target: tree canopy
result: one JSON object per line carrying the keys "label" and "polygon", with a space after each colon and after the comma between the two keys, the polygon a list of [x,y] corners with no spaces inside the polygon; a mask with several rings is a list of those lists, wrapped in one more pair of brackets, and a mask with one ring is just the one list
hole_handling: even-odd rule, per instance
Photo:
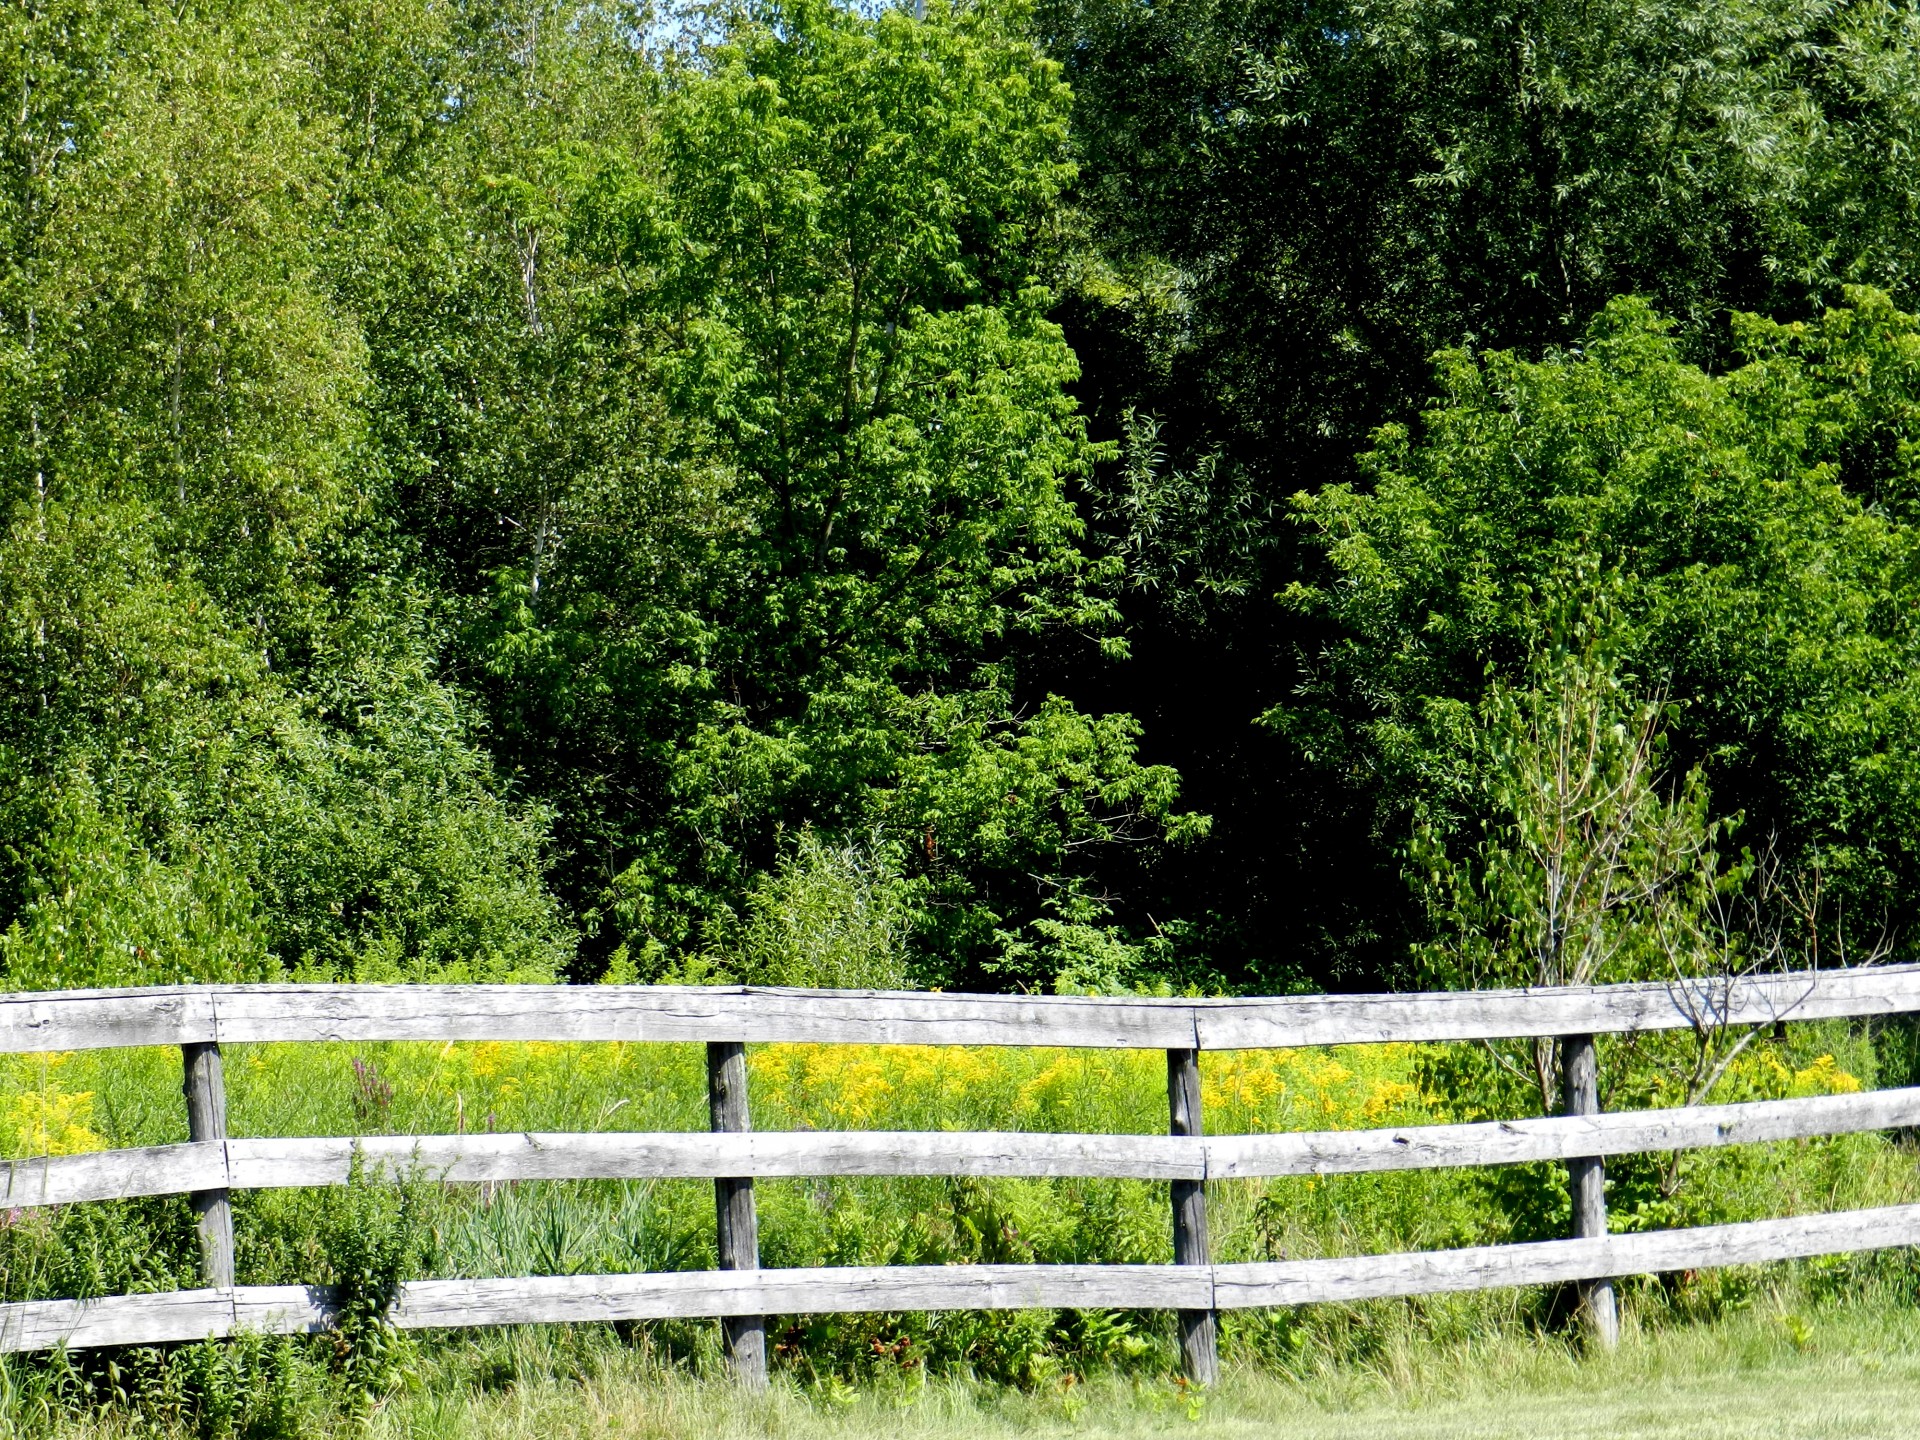
{"label": "tree canopy", "polygon": [[218,0],[160,9],[123,0],[39,0],[8,12],[0,72],[10,102],[0,174],[0,962],[12,987],[308,974],[1122,988],[1395,984],[1438,951],[1421,856],[1453,855],[1467,895],[1507,862],[1468,860],[1476,827],[1518,824],[1489,735],[1557,704],[1540,687],[1568,614],[1588,617],[1618,714],[1661,716],[1649,809],[1773,855],[1831,895],[1832,943],[1861,945],[1920,898],[1915,456],[1920,453],[1920,13],[1900,4],[1508,3],[1024,0],[861,8],[804,0],[657,9],[562,0]]}

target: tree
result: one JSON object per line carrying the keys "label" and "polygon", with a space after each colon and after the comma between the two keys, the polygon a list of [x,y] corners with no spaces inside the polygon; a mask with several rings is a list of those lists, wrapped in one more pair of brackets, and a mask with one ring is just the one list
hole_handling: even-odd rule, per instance
{"label": "tree", "polygon": [[1092,852],[1154,840],[1177,815],[1175,775],[1135,761],[1136,725],[1054,701],[1028,644],[1116,645],[1106,567],[1088,552],[1072,492],[1094,458],[1070,394],[1077,364],[1049,315],[1066,164],[1066,93],[1013,6],[868,17],[814,3],[727,11],[687,54],[654,54],[617,9],[511,3],[440,22],[379,5],[325,12],[320,99],[335,129],[343,174],[322,272],[367,339],[368,492],[401,569],[445,627],[450,675],[482,701],[490,753],[553,817],[552,883],[585,934],[575,973],[704,974],[740,960],[766,887],[836,853],[895,877],[922,979],[951,979],[994,960],[1014,934],[1040,982],[1054,961],[1021,930],[1055,891],[1084,883]]}
{"label": "tree", "polygon": [[[1709,819],[1704,778],[1697,765],[1675,782],[1660,774],[1662,703],[1634,698],[1590,611],[1562,619],[1530,666],[1525,690],[1496,682],[1478,708],[1472,768],[1488,814],[1479,844],[1453,860],[1433,827],[1416,833],[1413,853],[1438,936],[1420,952],[1425,975],[1445,988],[1585,985],[1708,975],[1721,955],[1707,938],[1718,895],[1744,878],[1740,866],[1724,872],[1717,844],[1728,822]],[[1556,1110],[1563,1083],[1560,1046],[1543,1039],[1531,1045],[1532,1072],[1544,1114]]]}
{"label": "tree", "polygon": [[471,735],[471,711],[434,673],[431,626],[362,523],[364,347],[319,274],[320,236],[334,189],[328,124],[305,107],[299,32],[271,6],[240,4],[160,16],[106,5],[27,12],[22,48],[7,51],[29,104],[8,154],[5,301],[19,345],[0,377],[0,407],[22,421],[0,439],[6,529],[0,536],[0,854],[0,920],[10,984],[89,983],[255,973],[274,962],[362,974],[550,974],[569,948],[539,877],[541,816],[507,802]]}
{"label": "tree", "polygon": [[[1415,797],[1458,824],[1478,811],[1461,755],[1489,675],[1515,684],[1552,614],[1550,601],[1575,573],[1618,576],[1609,649],[1675,704],[1672,745],[1761,835],[1778,835],[1790,868],[1817,862],[1864,938],[1913,891],[1912,816],[1890,783],[1915,761],[1894,717],[1906,713],[1913,681],[1909,430],[1914,321],[1867,292],[1814,323],[1739,322],[1750,363],[1718,377],[1685,362],[1667,327],[1641,302],[1618,302],[1600,315],[1579,348],[1534,363],[1506,353],[1445,357],[1446,394],[1416,429],[1388,427],[1367,459],[1368,486],[1332,486],[1295,504],[1326,562],[1328,582],[1292,590],[1289,600],[1339,630],[1321,655],[1311,694],[1328,708],[1311,733],[1345,733],[1333,756],[1371,778],[1382,832],[1390,835]],[[1300,726],[1306,705],[1293,705],[1273,720]]]}
{"label": "tree", "polygon": [[[1246,532],[1244,514],[1279,513],[1292,492],[1368,480],[1354,465],[1377,425],[1413,422],[1435,383],[1435,352],[1508,350],[1527,361],[1579,342],[1590,317],[1619,294],[1642,294],[1674,322],[1680,356],[1722,369],[1735,352],[1729,310],[1811,320],[1850,283],[1874,283],[1910,306],[1915,265],[1915,49],[1908,10],[1878,3],[1721,5],[1704,0],[1446,4],[1376,0],[1278,5],[1262,0],[1060,0],[1039,7],[1040,28],[1075,92],[1076,203],[1092,254],[1078,262],[1059,313],[1086,370],[1078,389],[1097,438],[1123,438],[1129,411],[1156,416],[1169,476],[1214,470],[1205,498],[1153,515],[1162,547],[1207,556],[1215,586],[1201,604],[1144,588],[1125,600],[1132,661],[1091,673],[1076,666],[1071,694],[1130,711],[1181,761],[1191,802],[1217,815],[1213,843],[1141,882],[1157,904],[1211,922],[1223,965],[1284,984],[1275,951],[1298,956],[1321,983],[1375,985],[1390,976],[1411,932],[1377,905],[1403,827],[1375,827],[1369,777],[1346,766],[1337,723],[1312,699],[1321,648],[1341,642],[1312,614],[1273,603],[1294,582],[1319,583],[1318,549],[1281,520]],[[1133,478],[1116,464],[1097,479],[1103,494],[1124,498]],[[1278,732],[1252,723],[1263,711],[1288,717]]]}

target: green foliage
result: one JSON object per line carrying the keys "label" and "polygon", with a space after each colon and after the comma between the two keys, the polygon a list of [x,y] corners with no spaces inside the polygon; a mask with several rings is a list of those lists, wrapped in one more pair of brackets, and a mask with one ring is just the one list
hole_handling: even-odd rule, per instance
{"label": "green foliage", "polygon": [[1416,838],[1415,853],[1432,867],[1428,881],[1441,939],[1424,951],[1429,973],[1458,987],[1559,986],[1697,974],[1720,957],[1697,944],[1713,897],[1741,876],[1722,877],[1714,844],[1724,823],[1707,820],[1707,797],[1698,768],[1681,779],[1670,798],[1659,770],[1661,705],[1636,700],[1581,626],[1533,663],[1534,687],[1519,693],[1496,682],[1479,708],[1479,793],[1496,817],[1469,861],[1450,865],[1429,836]]}
{"label": "green foliage", "polygon": [[[1862,283],[1916,308],[1916,56],[1912,14],[1903,4],[1638,0],[1430,3],[1420,0],[1042,0],[1036,24],[1075,92],[1076,220],[1087,242],[1062,276],[1060,317],[1079,355],[1091,432],[1160,462],[1106,466],[1087,507],[1104,543],[1138,569],[1123,603],[1134,657],[1093,681],[1105,702],[1140,716],[1184,775],[1190,804],[1217,817],[1212,844],[1124,877],[1129,907],[1195,922],[1217,968],[1243,982],[1278,989],[1298,977],[1343,988],[1398,983],[1425,916],[1395,895],[1405,814],[1379,821],[1379,776],[1346,743],[1378,713],[1370,685],[1355,677],[1327,704],[1328,659],[1349,643],[1343,613],[1275,605],[1275,593],[1332,582],[1312,537],[1283,522],[1288,495],[1375,483],[1356,459],[1380,424],[1413,425],[1435,389],[1435,352],[1508,351],[1524,362],[1582,343],[1592,317],[1620,295],[1642,295],[1674,323],[1675,355],[1715,371],[1746,346],[1730,313],[1809,323]],[[1707,770],[1715,794],[1767,832],[1795,802],[1795,785],[1736,761]],[[1513,512],[1491,497],[1484,523],[1504,528]],[[1446,642],[1415,630],[1402,637],[1409,653]],[[1871,447],[1855,453],[1864,484],[1881,462]],[[1249,724],[1264,711],[1287,720],[1279,734]],[[1832,692],[1856,688],[1842,661]],[[1708,758],[1677,734],[1686,763]],[[1657,690],[1660,670],[1631,665]]]}
{"label": "green foliage", "polygon": [[[1856,928],[1821,943],[1863,946],[1914,883],[1900,798],[1886,783],[1913,763],[1897,717],[1912,703],[1911,528],[1901,516],[1899,467],[1873,465],[1884,494],[1868,494],[1856,476],[1864,454],[1900,455],[1904,366],[1914,323],[1865,292],[1848,306],[1806,326],[1740,322],[1751,362],[1722,377],[1685,363],[1665,324],[1640,302],[1618,302],[1597,319],[1582,348],[1532,363],[1507,353],[1446,358],[1447,394],[1416,430],[1388,427],[1367,459],[1370,486],[1332,486],[1295,504],[1328,564],[1328,583],[1292,589],[1292,603],[1341,627],[1316,679],[1323,712],[1275,709],[1272,722],[1372,775],[1389,836],[1417,797],[1452,825],[1488,808],[1471,755],[1474,709],[1489,677],[1512,685],[1523,673],[1569,588],[1612,576],[1605,647],[1645,691],[1665,696],[1674,750],[1701,768],[1721,807],[1745,813],[1747,832],[1778,837],[1796,863],[1817,863],[1855,916]],[[1869,405],[1857,398],[1867,375],[1892,394]]]}
{"label": "green foliage", "polygon": [[418,1179],[391,1186],[370,1182],[356,1158],[347,1186],[328,1195],[316,1240],[334,1291],[334,1326],[329,1336],[335,1377],[349,1414],[363,1419],[414,1376],[414,1342],[394,1326],[389,1315],[403,1281],[421,1274],[429,1260],[430,1235],[424,1223],[425,1186]]}
{"label": "green foliage", "polygon": [[[263,978],[722,980],[828,986],[977,985],[1094,993],[1340,982],[1547,983],[1859,958],[1920,895],[1920,596],[1914,595],[1920,435],[1914,25],[1900,6],[1621,0],[1595,4],[1062,0],[865,9],[819,0],[656,10],[567,0],[214,0],[188,7],[39,0],[0,23],[0,702],[0,983],[9,988]],[[343,1286],[339,1336],[0,1366],[0,1389],[29,1415],[102,1401],[205,1434],[292,1434],[391,1404],[424,1359],[386,1320],[402,1276],[682,1268],[711,1253],[711,1199],[701,1186],[548,1185],[467,1194],[364,1184],[239,1199],[246,1280]],[[235,1054],[235,1120],[255,1134],[700,1124],[699,1066],[671,1053],[391,1048],[330,1060]],[[1145,1184],[858,1182],[765,1185],[768,1255],[789,1264],[1164,1259],[1164,1195]],[[1132,1061],[808,1052],[756,1051],[756,1102],[785,1124],[1159,1125],[1163,1080]],[[1170,1337],[1151,1316],[1042,1313],[820,1319],[784,1334],[784,1361],[825,1399],[967,1371],[1049,1395],[1096,1370],[1164,1366]],[[1566,1222],[1561,1172],[1526,1166],[1484,1177],[1390,1175],[1219,1188],[1222,1252],[1246,1258],[1551,1236]],[[1527,1112],[1552,1091],[1550,1054],[1483,1048],[1370,1056],[1218,1061],[1208,1104],[1254,1126],[1301,1123],[1306,1094],[1362,1124],[1407,1111],[1478,1120]],[[1910,1195],[1910,1166],[1882,1139],[1625,1159],[1610,1169],[1616,1223],[1636,1229]],[[1610,1038],[1601,1065],[1613,1107],[1822,1092],[1906,1066],[1893,1041],[1828,1034]],[[170,1199],[6,1216],[0,1282],[7,1299],[173,1288],[196,1273],[187,1210]],[[76,1060],[92,1090],[8,1070],[14,1149],[175,1140],[171,1055]],[[1296,1370],[1336,1357],[1389,1364],[1404,1329],[1553,1324],[1548,1298],[1335,1308],[1235,1322],[1228,1345]],[[477,1384],[587,1361],[600,1339],[473,1341]],[[1640,1296],[1677,1314],[1712,1314],[1757,1292],[1741,1275]],[[704,1329],[625,1330],[617,1342],[711,1357]]]}
{"label": "green foliage", "polygon": [[762,877],[748,896],[748,919],[739,944],[741,979],[756,983],[826,988],[907,989],[905,946],[910,913],[898,871],[873,850],[824,844],[812,831],[805,831],[773,874]]}
{"label": "green foliage", "polygon": [[239,3],[162,16],[120,6],[59,6],[12,16],[8,85],[36,98],[10,134],[4,248],[0,471],[0,730],[0,907],[13,986],[256,975],[269,963],[389,975],[456,964],[470,973],[551,973],[570,950],[539,875],[543,817],[504,803],[488,760],[472,746],[471,708],[436,675],[438,645],[417,587],[393,571],[393,542],[368,525],[367,347],[322,272],[329,205],[338,184],[329,119],[306,103],[305,31],[274,7]]}
{"label": "green foliage", "polygon": [[300,1345],[290,1338],[243,1335],[230,1342],[205,1341],[165,1354],[135,1350],[124,1367],[118,1359],[107,1360],[103,1377],[106,1400],[164,1424],[170,1419],[205,1440],[289,1440],[308,1433],[327,1411],[323,1373],[302,1354]]}
{"label": "green foliage", "polygon": [[885,857],[891,975],[951,980],[980,970],[1037,908],[1032,882],[1074,884],[1108,842],[1200,827],[1177,816],[1175,772],[1137,762],[1130,718],[1082,713],[1022,660],[1055,637],[1120,654],[1106,563],[1091,559],[1072,494],[1097,458],[1070,395],[1079,367],[1051,314],[1068,161],[1067,92],[1016,4],[860,16],[820,0],[720,15],[661,50],[652,18],[617,7],[503,1],[460,12],[402,0],[348,0],[302,11],[242,0],[162,16],[103,0],[11,16],[4,84],[29,98],[5,143],[0,346],[0,918],[13,985],[110,974],[118,945],[147,979],[299,970],[375,979],[684,976],[770,966],[772,894],[795,881],[786,836]]}
{"label": "green foliage", "polygon": [[88,1298],[111,1294],[146,1293],[192,1287],[198,1283],[198,1248],[192,1217],[183,1197],[163,1197],[17,1212],[0,1231],[0,1283],[8,1300],[45,1297]]}
{"label": "green foliage", "polygon": [[[1078,366],[1047,310],[1065,153],[1066,92],[1010,6],[862,16],[812,1],[729,17],[695,62],[667,63],[645,82],[606,59],[593,24],[520,52],[551,101],[534,121],[515,92],[476,78],[463,137],[448,133],[432,203],[465,194],[433,224],[490,237],[492,266],[453,251],[378,252],[399,271],[431,266],[412,295],[381,295],[393,336],[374,339],[375,407],[422,457],[440,517],[415,521],[463,607],[462,653],[490,700],[497,747],[553,805],[564,852],[554,878],[589,932],[580,974],[686,975],[765,962],[726,953],[735,943],[765,944],[764,903],[791,833],[887,856],[912,911],[913,974],[951,982],[993,958],[999,926],[1032,910],[1030,873],[1063,878],[1087,867],[1079,851],[1179,823],[1174,772],[1137,763],[1129,718],[1086,715],[1055,696],[1018,697],[1010,650],[1070,627],[1115,644],[1104,568],[1089,561],[1069,490],[1095,459],[1069,394]],[[651,86],[638,124],[609,107]],[[476,350],[469,315],[492,340]]]}
{"label": "green foliage", "polygon": [[134,845],[122,817],[105,814],[84,774],[48,796],[53,812],[30,860],[31,887],[20,917],[0,940],[0,963],[10,985],[21,990],[270,979],[255,895],[221,849],[211,847],[172,866]]}
{"label": "green foliage", "polygon": [[[1913,191],[1914,88],[1910,16],[1898,6],[1670,3],[1424,6],[1412,0],[1331,0],[1306,6],[1186,3],[1146,9],[1106,0],[1065,0],[1042,11],[1082,99],[1081,144],[1097,177],[1096,210],[1119,252],[1178,264],[1192,345],[1217,339],[1225,352],[1209,360],[1221,398],[1254,414],[1312,407],[1339,413],[1341,391],[1416,378],[1408,360],[1467,337],[1500,348],[1574,339],[1592,311],[1615,293],[1645,291],[1701,329],[1725,306],[1834,296],[1840,283],[1911,284],[1916,253],[1906,223]],[[1304,377],[1324,363],[1329,371],[1304,397],[1235,394],[1230,383],[1263,365]],[[1302,324],[1299,353],[1278,354],[1275,333],[1290,320]]]}

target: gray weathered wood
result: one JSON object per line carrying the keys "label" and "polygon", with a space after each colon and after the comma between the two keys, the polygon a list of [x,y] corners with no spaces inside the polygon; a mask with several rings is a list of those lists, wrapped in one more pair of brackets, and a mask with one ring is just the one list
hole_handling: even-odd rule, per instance
{"label": "gray weathered wood", "polygon": [[[1206,1305],[1211,1295],[1209,1271],[1167,1266],[1056,1266],[983,1265],[678,1272],[624,1275],[418,1281],[403,1284],[392,1318],[402,1328],[849,1312],[1046,1307],[1167,1308]],[[244,1330],[270,1334],[318,1332],[332,1322],[330,1295],[319,1287],[277,1286],[0,1304],[0,1352],[190,1341]]]}
{"label": "gray weathered wood", "polygon": [[1464,1248],[1455,1250],[1214,1266],[1216,1307],[1224,1309],[1330,1302],[1571,1282],[1593,1278],[1758,1263],[1920,1244],[1920,1204],[1676,1230],[1610,1235],[1604,1238]]}
{"label": "gray weathered wood", "polygon": [[184,1193],[215,1188],[228,1183],[221,1145],[210,1143],[145,1147],[56,1156],[26,1158],[0,1163],[0,1206],[11,1208],[68,1204],[82,1201]]}
{"label": "gray weathered wood", "polygon": [[138,1046],[174,1046],[216,1039],[212,998],[207,987],[179,987],[0,994],[0,1053],[27,1053]]}
{"label": "gray weathered wood", "polygon": [[62,1345],[74,1349],[121,1345],[187,1342],[229,1335],[241,1330],[272,1334],[311,1333],[327,1328],[332,1317],[325,1292],[311,1287],[279,1286],[179,1291],[83,1300],[49,1300],[0,1305],[0,1352],[47,1349]]}
{"label": "gray weathered wood", "polygon": [[[1013,1266],[867,1267],[409,1282],[402,1286],[394,1322],[408,1328],[740,1315],[1034,1307],[1192,1309],[1252,1308],[1581,1281],[1589,1278],[1774,1261],[1920,1244],[1920,1204],[1681,1230],[1420,1253],[1206,1266]],[[263,1333],[307,1333],[329,1323],[326,1293],[301,1287],[243,1287],[230,1292],[202,1291],[0,1305],[0,1350],[169,1342],[230,1333],[235,1326]]]}
{"label": "gray weathered wood", "polygon": [[1765,1142],[1920,1126],[1920,1087],[1776,1101],[1440,1126],[1206,1137],[988,1132],[631,1132],[229,1139],[224,1167],[218,1144],[162,1146],[0,1162],[0,1203],[17,1207],[192,1191],[226,1185],[233,1190],[346,1184],[356,1147],[370,1172],[464,1183],[575,1179],[854,1176],[1062,1176],[1164,1180],[1235,1179],[1504,1164]]}
{"label": "gray weathered wood", "polygon": [[[765,1313],[1046,1306],[1178,1309],[1189,1374],[1212,1378],[1213,1309],[1570,1281],[1920,1243],[1920,1206],[1626,1236],[1606,1236],[1598,1164],[1573,1166],[1580,1238],[1546,1244],[1257,1265],[1212,1266],[1206,1259],[1204,1179],[1586,1157],[1892,1127],[1920,1122],[1920,1089],[1611,1116],[1592,1113],[1482,1125],[1204,1139],[1199,1133],[1198,1043],[1216,1047],[1538,1035],[1568,1039],[1569,1110],[1598,1110],[1580,1038],[1598,1030],[1647,1030],[1889,1013],[1920,1008],[1920,966],[1738,981],[1420,996],[1314,997],[1253,1001],[1134,1001],[628,987],[232,987],[0,996],[0,1052],[175,1043],[183,1047],[190,1144],[16,1161],[4,1167],[10,1205],[187,1191],[195,1196],[210,1290],[0,1306],[0,1349],[168,1342],[245,1329],[282,1333],[326,1326],[327,1296],[302,1287],[232,1287],[231,1187],[344,1182],[356,1150],[382,1167],[466,1180],[689,1174],[717,1176],[722,1271],[693,1274],[417,1282],[402,1289],[399,1319],[410,1326],[686,1316],[728,1317],[731,1350],[748,1374]],[[226,1141],[219,1040],[459,1039],[708,1040],[716,1134],[401,1137]],[[961,1267],[760,1271],[751,1198],[755,1174],[1139,1174],[1174,1182],[1175,1266]],[[746,1124],[744,1039],[1132,1046],[1169,1051],[1170,1137],[995,1134],[750,1134]]]}
{"label": "gray weathered wood", "polygon": [[[1205,1179],[1175,1179],[1170,1184],[1174,1261],[1177,1266],[1211,1266]],[[1193,1141],[1203,1137],[1203,1102],[1197,1049],[1168,1049],[1167,1056],[1170,1137]],[[1204,1308],[1181,1309],[1176,1315],[1184,1375],[1197,1384],[1213,1384],[1218,1378],[1217,1323],[1211,1305]]]}
{"label": "gray weathered wood", "polygon": [[1208,1308],[1212,1292],[1206,1267],[1095,1265],[957,1265],[925,1267],[850,1267],[494,1280],[413,1282],[404,1287],[394,1323],[404,1328],[539,1322],[717,1316],[1048,1307],[1069,1308]]}
{"label": "gray weathered wood", "polygon": [[1169,1035],[1191,1045],[1192,1015],[1185,1003],[1093,997],[963,996],[945,994],[802,990],[744,987],[396,986],[223,987],[219,1001],[220,1036],[227,1040],[618,1040],[639,1042],[774,1041],[840,1043],[1035,1045],[1165,1048]]}
{"label": "gray weathered wood", "polygon": [[1193,1000],[789,990],[741,987],[403,986],[214,986],[153,990],[66,992],[0,996],[0,1053],[226,1041],[535,1040],[701,1042],[715,1040],[1227,1049],[1388,1041],[1436,1041],[1641,1031],[1920,1011],[1920,966],[1890,966],[1717,980],[1538,990]]}
{"label": "gray weathered wood", "polygon": [[[759,1254],[754,1182],[750,1176],[731,1175],[715,1177],[717,1258],[720,1271],[759,1271]],[[751,1132],[745,1044],[737,1041],[717,1041],[707,1046],[711,1130],[730,1136]],[[764,1389],[767,1382],[764,1314],[741,1314],[722,1317],[722,1332],[729,1363],[736,1381],[751,1389]]]}
{"label": "gray weathered wood", "polygon": [[[184,1096],[186,1101],[190,1144],[220,1147],[223,1159],[226,1136],[226,1102],[221,1052],[217,1043],[199,1042],[182,1046]],[[189,1198],[196,1220],[200,1243],[202,1278],[210,1288],[230,1288],[234,1283],[234,1239],[229,1188],[224,1184],[191,1192]]]}
{"label": "gray weathered wood", "polygon": [[1420,1042],[1553,1037],[1576,1034],[1634,1032],[1904,1013],[1920,1009],[1920,966],[1906,965],[1622,985],[1378,995],[1345,995],[1194,1001],[1198,1042],[1206,1050],[1398,1041]]}
{"label": "gray weathered wood", "polygon": [[1472,1124],[1211,1137],[1205,1141],[1209,1179],[1365,1172],[1564,1160],[1579,1155],[1601,1156],[1777,1141],[1920,1125],[1920,1087],[1895,1090],[1575,1117],[1548,1117]]}
{"label": "gray weathered wood", "polygon": [[[1601,1238],[1608,1235],[1604,1159],[1592,1155],[1571,1157],[1567,1160],[1573,1239]],[[1559,1042],[1564,1113],[1570,1116],[1592,1116],[1600,1113],[1597,1049],[1593,1035],[1565,1036]],[[1618,1319],[1614,1286],[1609,1276],[1581,1281],[1580,1290],[1583,1323],[1590,1340],[1602,1349],[1612,1349],[1618,1341]]]}
{"label": "gray weathered wood", "polygon": [[412,1174],[455,1183],[571,1179],[858,1176],[1077,1176],[1144,1179],[1201,1178],[1206,1163],[1201,1148],[1165,1137],[1003,1132],[762,1132],[747,1134],[680,1132],[529,1133],[442,1136],[392,1136],[322,1139],[244,1139],[227,1142],[232,1186],[241,1189],[345,1184],[356,1148],[368,1170],[396,1178]]}
{"label": "gray weathered wood", "polygon": [[0,1349],[11,1352],[49,1349],[62,1345],[75,1349],[110,1345],[183,1342],[230,1334],[234,1323],[234,1306],[229,1293],[212,1290],[191,1290],[86,1300],[49,1300],[0,1305]]}

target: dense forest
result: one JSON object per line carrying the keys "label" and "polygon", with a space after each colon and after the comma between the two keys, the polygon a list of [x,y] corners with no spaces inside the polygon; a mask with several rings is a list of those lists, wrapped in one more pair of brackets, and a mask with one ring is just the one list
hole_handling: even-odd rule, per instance
{"label": "dense forest", "polygon": [[1905,952],[1920,864],[1920,320],[1920,9],[1886,0],[1304,0],[999,0],[862,10],[811,0],[672,9],[585,0],[30,0],[5,14],[0,239],[0,961],[7,989],[277,975],[1268,991],[1541,976],[1526,911],[1547,752],[1585,734],[1591,805],[1561,786],[1637,895],[1574,921],[1619,933],[1557,979],[1674,963]]}

